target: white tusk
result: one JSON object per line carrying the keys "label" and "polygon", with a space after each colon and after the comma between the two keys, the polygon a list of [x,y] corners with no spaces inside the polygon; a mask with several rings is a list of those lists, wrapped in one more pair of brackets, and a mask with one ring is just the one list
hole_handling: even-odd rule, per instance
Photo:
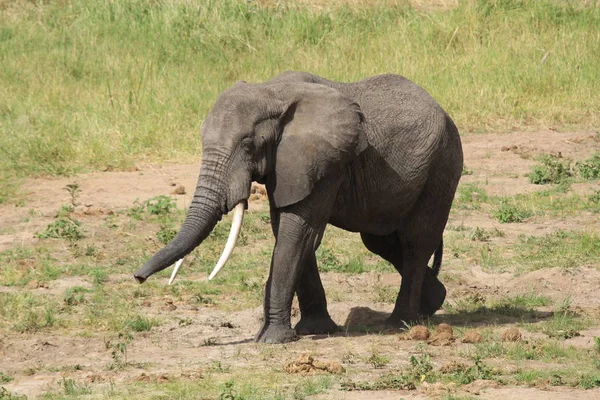
{"label": "white tusk", "polygon": [[222,254],[216,265],[213,270],[208,279],[211,280],[218,274],[228,260],[234,248],[240,232],[244,214],[245,209],[245,205],[242,201],[235,206],[234,211],[233,219],[229,236],[226,244]]}
{"label": "white tusk", "polygon": [[168,283],[168,285],[171,285],[175,278],[183,262],[183,258],[176,262],[174,269]]}

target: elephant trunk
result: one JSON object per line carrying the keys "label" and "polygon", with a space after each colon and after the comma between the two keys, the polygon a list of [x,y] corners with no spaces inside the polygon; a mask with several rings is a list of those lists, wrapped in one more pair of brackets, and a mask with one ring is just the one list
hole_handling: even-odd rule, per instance
{"label": "elephant trunk", "polygon": [[225,187],[224,183],[219,177],[223,175],[213,171],[209,166],[214,163],[204,160],[202,171],[209,170],[209,172],[201,172],[199,177],[197,186],[186,218],[180,230],[170,243],[149,259],[134,275],[135,279],[140,283],[144,282],[148,277],[168,267],[194,250],[200,243],[206,239],[226,211]]}

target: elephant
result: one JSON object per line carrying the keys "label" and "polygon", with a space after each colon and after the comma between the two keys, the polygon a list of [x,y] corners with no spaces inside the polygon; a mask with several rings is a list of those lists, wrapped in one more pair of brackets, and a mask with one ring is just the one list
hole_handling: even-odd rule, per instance
{"label": "elephant", "polygon": [[[443,252],[443,234],[463,167],[462,145],[457,127],[440,105],[423,89],[406,78],[393,74],[373,76],[351,83],[337,83],[306,72],[287,71],[263,83],[238,82],[220,94],[201,126],[203,154],[197,185],[186,218],[174,239],[149,259],[133,276],[141,284],[151,275],[181,260],[205,239],[223,215],[235,209],[231,232],[223,254],[210,278],[221,269],[233,249],[253,182],[265,184],[269,202],[272,229],[275,240],[264,296],[264,322],[254,340],[265,343],[283,343],[298,339],[298,335],[334,333],[338,328],[328,313],[325,293],[319,274],[315,254],[328,224],[359,234],[367,249],[393,264],[402,278],[394,309],[386,322],[387,326],[401,328],[431,315],[441,308],[447,291],[438,278]],[[298,299],[301,318],[292,330],[290,318],[294,294]],[[427,265],[433,254],[433,267]]]}

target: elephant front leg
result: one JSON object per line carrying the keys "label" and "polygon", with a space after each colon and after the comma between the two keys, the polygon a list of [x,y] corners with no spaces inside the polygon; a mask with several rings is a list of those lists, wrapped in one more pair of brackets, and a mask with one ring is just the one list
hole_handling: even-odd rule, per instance
{"label": "elephant front leg", "polygon": [[284,343],[298,339],[296,331],[291,328],[290,321],[292,300],[300,278],[306,265],[304,261],[310,253],[314,251],[315,245],[326,224],[321,223],[322,226],[316,226],[310,223],[299,214],[281,212],[277,226],[276,243],[271,263],[270,274],[265,289],[264,314],[264,323],[256,338],[256,342],[273,343]]}
{"label": "elephant front leg", "polygon": [[295,327],[295,331],[299,334],[303,335],[312,334],[327,334],[336,332],[338,327],[328,314],[326,298],[323,286],[318,271],[315,253],[311,252],[308,256],[296,290],[301,313],[301,318]]}

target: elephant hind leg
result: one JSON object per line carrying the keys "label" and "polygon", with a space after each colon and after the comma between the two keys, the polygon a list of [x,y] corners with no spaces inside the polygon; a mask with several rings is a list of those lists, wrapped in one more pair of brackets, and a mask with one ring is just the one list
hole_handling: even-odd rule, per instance
{"label": "elephant hind leg", "polygon": [[[361,233],[361,238],[368,250],[380,256],[387,261],[391,263],[403,278],[403,282],[410,279],[406,274],[404,266],[402,247],[400,240],[400,236],[398,232],[394,232],[391,234],[383,236]],[[426,268],[421,291],[421,299],[419,311],[419,315],[426,317],[433,315],[436,311],[440,309],[445,299],[446,291],[444,285],[440,282],[432,268]],[[399,310],[395,310],[397,315]]]}

